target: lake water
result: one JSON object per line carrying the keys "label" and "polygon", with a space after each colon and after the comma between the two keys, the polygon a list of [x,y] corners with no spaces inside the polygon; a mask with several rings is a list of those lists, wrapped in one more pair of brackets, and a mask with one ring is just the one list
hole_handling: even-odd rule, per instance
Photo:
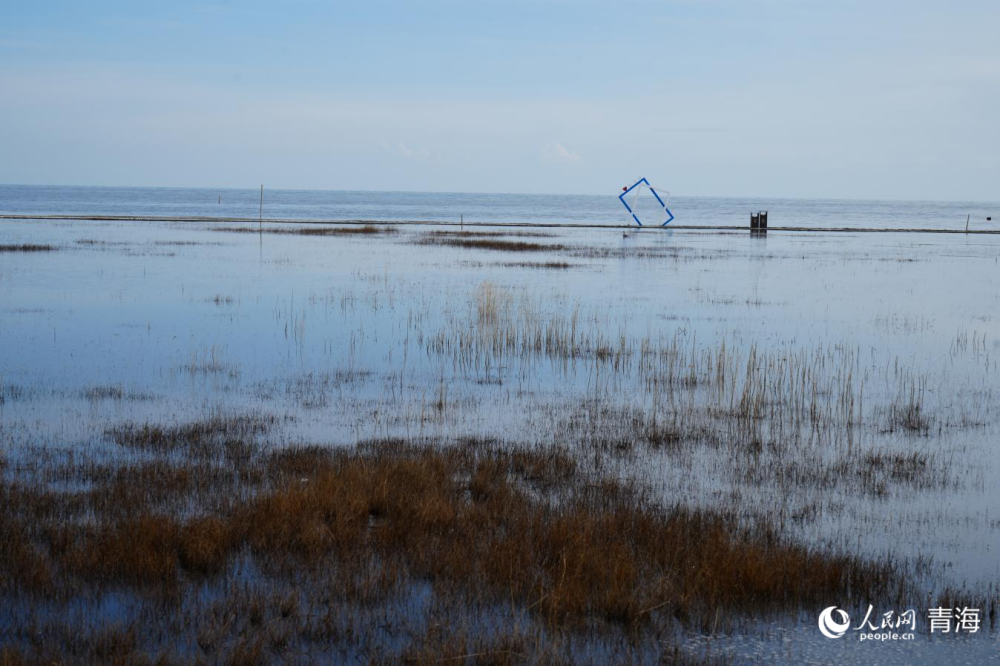
{"label": "lake water", "polygon": [[[309,220],[456,221],[495,223],[568,223],[594,225],[615,225],[632,223],[614,191],[605,195],[538,195],[286,190],[264,190],[264,218]],[[869,201],[687,197],[677,196],[668,201],[677,225],[722,226],[747,226],[751,212],[769,210],[769,226],[911,228],[964,229],[968,215],[973,229],[1000,229],[1000,204],[978,202]],[[258,217],[260,189],[64,187],[0,185],[0,214],[83,215]],[[641,219],[658,220],[654,200],[646,195],[639,200]]]}
{"label": "lake water", "polygon": [[[269,413],[281,418],[280,440],[340,446],[375,437],[501,436],[519,441],[564,441],[585,450],[600,435],[613,439],[625,426],[660,418],[692,436],[692,443],[673,451],[608,453],[609,467],[650,484],[668,501],[730,509],[748,521],[764,519],[804,543],[906,563],[930,595],[948,586],[982,590],[1000,580],[1000,483],[996,445],[1000,431],[1000,236],[836,233],[657,232],[586,229],[525,230],[504,240],[541,245],[530,250],[448,245],[432,226],[407,227],[395,234],[317,237],[286,233],[295,225],[266,225],[273,233],[226,233],[241,226],[202,222],[57,221],[0,219],[0,244],[48,244],[54,251],[0,254],[0,449],[11,466],[57,450],[100,459],[116,455],[105,433],[120,423],[186,423],[214,413]],[[266,218],[458,221],[623,223],[615,197],[265,191]],[[986,205],[904,202],[768,201],[677,198],[672,207],[680,223],[745,224],[748,209],[768,208],[773,226],[963,227],[966,214],[986,215]],[[0,212],[31,215],[255,216],[259,192],[251,190],[1,187]],[[810,622],[784,623],[739,637],[711,639],[736,658],[766,663],[844,662],[933,663],[945,654],[980,663],[997,655],[995,632],[961,642],[868,647],[846,639],[832,648]],[[747,399],[760,407],[749,425],[729,417]],[[487,299],[496,299],[500,315],[483,314]]]}

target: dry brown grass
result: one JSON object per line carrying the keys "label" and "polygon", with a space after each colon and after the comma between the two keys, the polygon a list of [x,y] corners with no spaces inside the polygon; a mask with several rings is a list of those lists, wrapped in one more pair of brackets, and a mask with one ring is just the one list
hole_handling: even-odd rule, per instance
{"label": "dry brown grass", "polygon": [[[122,426],[108,431],[112,441],[144,459],[126,464],[76,462],[51,472],[51,478],[74,478],[84,489],[66,490],[26,481],[0,483],[0,598],[20,605],[33,598],[83,606],[116,590],[126,590],[157,610],[143,623],[113,635],[91,635],[85,651],[71,653],[68,636],[87,631],[68,620],[36,626],[22,617],[11,636],[45,635],[46,652],[19,638],[4,658],[89,663],[67,655],[84,654],[101,663],[143,663],[163,641],[173,645],[196,628],[200,653],[211,663],[269,663],[291,645],[299,651],[317,643],[357,650],[358,641],[397,646],[368,656],[376,663],[428,663],[445,658],[467,663],[578,662],[573,641],[611,641],[626,651],[664,633],[676,620],[689,627],[706,628],[719,611],[736,617],[785,612],[837,600],[894,598],[906,588],[904,579],[892,566],[795,544],[766,525],[746,525],[725,514],[661,504],[641,486],[598,475],[563,448],[553,445],[528,447],[474,439],[451,442],[375,441],[348,450],[304,445],[272,451],[258,439],[272,418],[218,416],[200,422],[171,426]],[[370,613],[387,618],[389,630],[357,626]],[[425,589],[434,602],[423,612],[408,599]],[[254,571],[248,587],[240,571]],[[443,635],[430,628],[450,626]],[[95,653],[99,639],[108,647]]]}

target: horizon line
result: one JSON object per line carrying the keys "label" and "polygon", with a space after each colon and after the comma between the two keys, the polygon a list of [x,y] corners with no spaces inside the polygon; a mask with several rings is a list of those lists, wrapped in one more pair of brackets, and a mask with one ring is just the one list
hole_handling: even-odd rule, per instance
{"label": "horizon line", "polygon": [[[671,198],[704,199],[810,201],[879,202],[986,204],[1000,205],[1000,200],[974,199],[911,199],[895,197],[879,198],[859,197],[738,195],[679,194],[670,190]],[[384,194],[412,194],[506,196],[572,196],[593,197],[618,196],[620,192],[599,193],[480,191],[417,190],[397,189],[376,190],[356,189],[268,187],[263,183],[263,191],[298,192],[326,192]],[[195,190],[214,191],[242,191],[257,192],[262,185],[244,187],[220,186],[146,185],[94,185],[23,183],[0,183],[0,187],[103,189]]]}

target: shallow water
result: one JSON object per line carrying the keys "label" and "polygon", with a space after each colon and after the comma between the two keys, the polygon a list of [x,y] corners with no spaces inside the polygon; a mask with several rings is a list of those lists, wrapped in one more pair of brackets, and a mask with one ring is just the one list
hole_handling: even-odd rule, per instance
{"label": "shallow water", "polygon": [[[512,223],[566,223],[592,225],[633,224],[614,192],[603,195],[553,195],[283,190],[264,190],[263,217],[277,219],[417,221]],[[769,226],[911,228],[964,229],[969,216],[971,228],[1000,230],[1000,204],[991,202],[887,201],[697,197],[677,195],[667,201],[676,218],[672,225],[748,226],[750,212],[769,210]],[[28,186],[0,185],[0,214],[256,217],[261,213],[259,189]],[[662,223],[662,212],[648,194],[638,199],[639,215],[646,225]]]}
{"label": "shallow water", "polygon": [[[720,423],[701,408],[740,397],[746,379],[738,373],[728,397],[718,398],[699,364],[689,387],[660,386],[670,358],[699,362],[724,342],[741,374],[755,345],[759,359],[813,373],[816,398],[798,396],[805,406],[835,404],[840,391],[853,400],[847,416],[831,407],[819,425],[786,421],[790,406],[761,419],[762,450],[746,454],[729,441],[696,441],[678,450],[622,454],[608,465],[656,486],[667,500],[737,509],[747,520],[768,519],[796,538],[874,557],[889,555],[917,569],[929,593],[947,585],[981,587],[1000,581],[997,460],[1000,238],[922,235],[708,233],[568,229],[517,239],[551,245],[552,251],[511,252],[427,244],[431,227],[411,227],[393,235],[321,237],[222,233],[208,223],[0,221],[0,243],[52,243],[55,252],[0,254],[0,446],[13,461],[44,445],[109,451],[104,430],[123,422],[187,422],[214,412],[269,412],[284,418],[280,438],[344,446],[375,436],[497,436],[519,441],[584,440],[580,422],[595,429],[619,427],[615,418],[592,415],[630,410],[696,428]],[[806,622],[728,641],[727,651],[766,663],[827,658],[834,649]],[[485,282],[505,301],[511,330],[559,334],[572,326],[577,353],[524,347],[500,349],[481,307]],[[926,461],[913,477],[880,473],[874,483],[847,465],[866,452],[916,454]],[[887,663],[937,663],[940,651],[852,644],[843,659],[869,656]],[[893,428],[888,409],[918,399],[927,428]],[[379,217],[356,201],[352,213],[309,203],[295,215]],[[995,654],[995,639],[954,644],[973,661]],[[179,209],[173,195],[160,191],[144,212]],[[776,404],[787,392],[775,382],[789,373],[772,375],[764,404]],[[643,343],[663,352],[645,368],[639,358]],[[59,212],[39,193],[34,211]],[[807,478],[826,469],[833,477]]]}

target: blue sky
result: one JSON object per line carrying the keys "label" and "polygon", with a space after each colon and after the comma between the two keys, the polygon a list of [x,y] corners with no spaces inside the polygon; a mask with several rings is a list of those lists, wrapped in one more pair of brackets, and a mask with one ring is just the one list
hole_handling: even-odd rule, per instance
{"label": "blue sky", "polygon": [[262,182],[275,188],[604,193],[642,175],[679,195],[1000,200],[1000,2],[855,2],[690,0],[654,2],[435,2],[419,2],[225,2],[214,3],[57,2],[9,3],[0,22],[0,183],[252,187]]}

